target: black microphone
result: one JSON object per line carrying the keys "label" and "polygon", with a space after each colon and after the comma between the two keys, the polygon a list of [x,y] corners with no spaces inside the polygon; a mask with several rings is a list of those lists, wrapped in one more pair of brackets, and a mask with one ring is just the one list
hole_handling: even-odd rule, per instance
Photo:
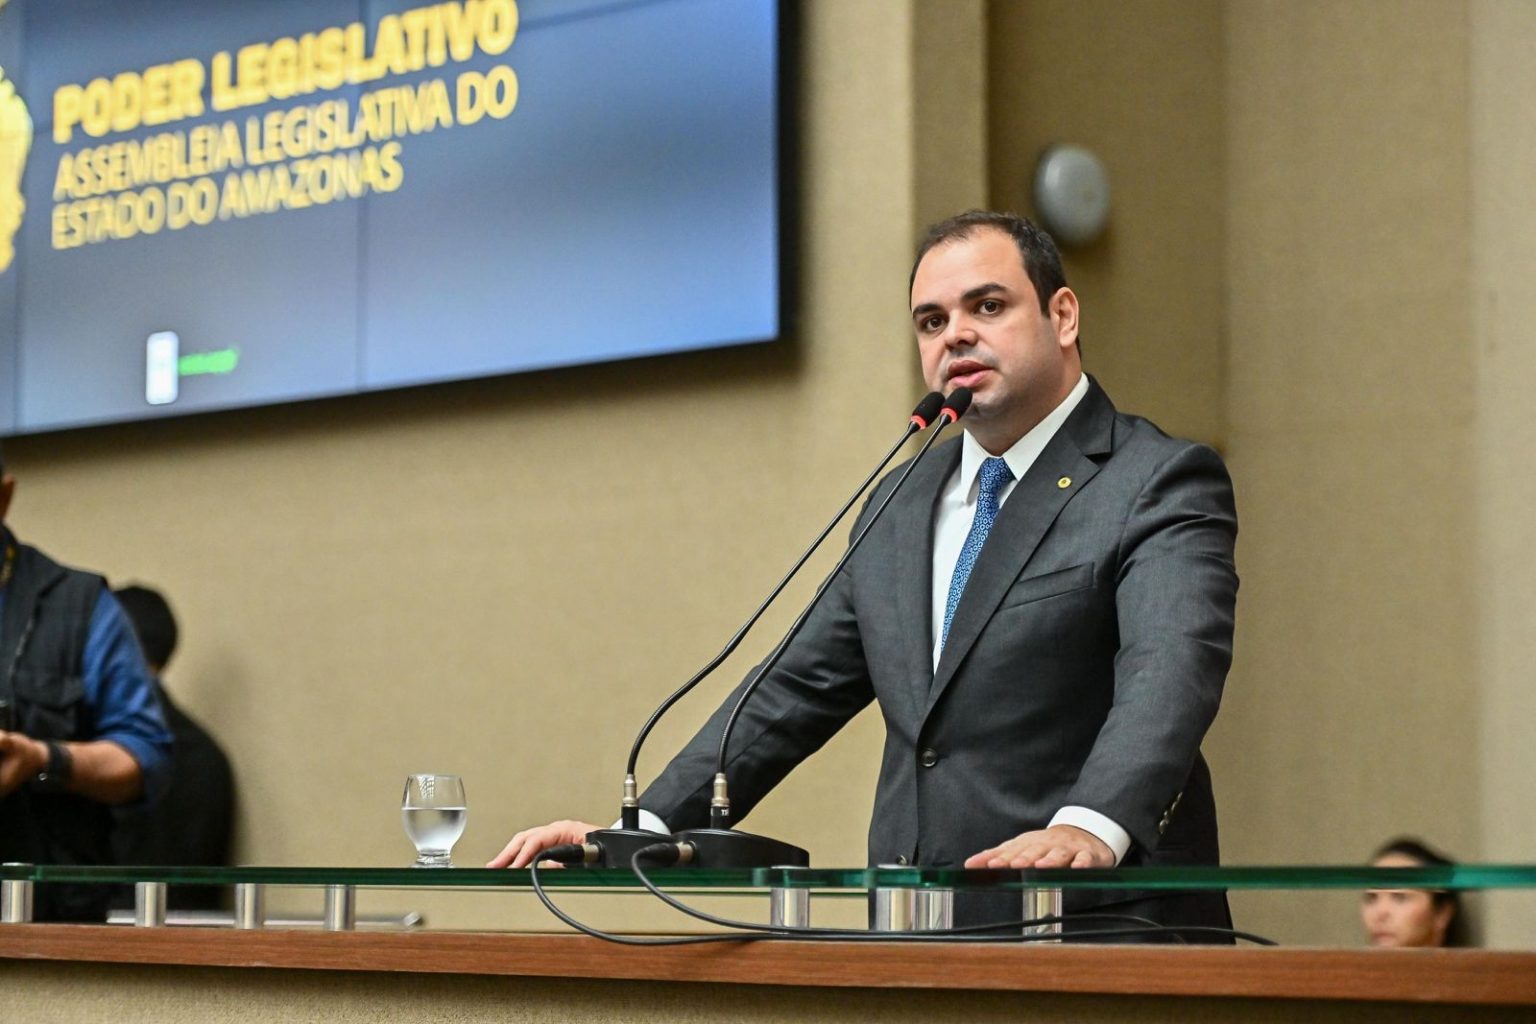
{"label": "black microphone", "polygon": [[809,603],[739,695],[722,732],[710,809],[710,827],[674,833],[674,840],[694,847],[694,862],[705,868],[808,866],[810,858],[804,849],[773,839],[731,829],[728,784],[725,768],[730,739],[739,716],[749,698],[777,664],[835,580],[946,427],[959,419],[970,407],[972,396],[970,389],[959,387],[942,403],[935,428],[819,586]]}
{"label": "black microphone", "polygon": [[585,863],[608,867],[627,867],[634,852],[656,842],[656,833],[640,829],[636,769],[641,748],[660,718],[732,654],[769,607],[910,438],[930,425],[936,417],[948,415],[949,404],[940,392],[931,392],[917,404],[901,436],[759,606],[719,653],[662,703],[652,714],[638,733],[628,758],[622,796],[620,828],[598,830],[586,835],[587,844],[600,848],[600,855],[588,858]]}
{"label": "black microphone", "polygon": [[[941,392],[935,391],[926,395],[918,404],[909,421],[920,430],[926,429],[937,415],[941,414],[944,404],[944,397]],[[912,431],[908,431],[906,436],[910,436]]]}
{"label": "black microphone", "polygon": [[968,410],[971,404],[973,396],[971,389],[964,387],[959,387],[948,396],[942,404],[940,412],[948,418],[948,422],[953,423],[963,416]]}

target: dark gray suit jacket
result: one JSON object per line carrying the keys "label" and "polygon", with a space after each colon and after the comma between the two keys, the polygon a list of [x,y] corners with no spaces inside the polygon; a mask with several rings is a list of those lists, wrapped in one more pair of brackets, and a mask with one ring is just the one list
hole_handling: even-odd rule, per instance
{"label": "dark gray suit jacket", "polygon": [[[1134,839],[1125,864],[1215,864],[1218,858],[1214,799],[1199,745],[1216,712],[1231,658],[1237,578],[1232,560],[1237,527],[1230,478],[1212,449],[1169,437],[1144,419],[1118,413],[1095,381],[1087,394],[1010,495],[978,557],[935,673],[930,649],[934,506],[959,461],[959,439],[936,448],[917,468],[762,688],[751,698],[733,737],[728,764],[733,808],[737,818],[874,698],[888,729],[869,836],[870,862],[958,866],[970,855],[1027,830],[1043,828],[1061,806],[1084,805],[1118,822]],[[678,829],[705,825],[723,707],[644,793],[640,803]],[[900,473],[886,476],[861,515],[860,526]]]}

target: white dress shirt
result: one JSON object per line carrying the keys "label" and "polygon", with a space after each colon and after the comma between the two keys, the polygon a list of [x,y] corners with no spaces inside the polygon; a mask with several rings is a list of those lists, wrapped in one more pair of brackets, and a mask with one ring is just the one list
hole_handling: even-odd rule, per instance
{"label": "white dress shirt", "polygon": [[[942,649],[942,628],[955,567],[974,519],[979,489],[980,464],[992,455],[967,432],[963,435],[960,467],[942,490],[935,514],[932,571],[932,662],[936,671]],[[1088,379],[1083,374],[1066,399],[1002,455],[1013,476],[999,491],[999,509],[1005,504],[1016,485],[1088,392]],[[1131,838],[1122,826],[1100,813],[1085,807],[1065,806],[1056,813],[1049,824],[1073,825],[1091,833],[1112,849],[1117,865],[1130,847]]]}

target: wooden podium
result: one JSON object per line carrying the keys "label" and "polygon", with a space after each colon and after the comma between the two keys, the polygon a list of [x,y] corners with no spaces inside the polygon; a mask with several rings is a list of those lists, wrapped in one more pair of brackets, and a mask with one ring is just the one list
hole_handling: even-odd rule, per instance
{"label": "wooden podium", "polygon": [[907,943],[750,942],[649,948],[621,946],[573,935],[446,932],[346,932],[34,925],[0,925],[0,985],[7,1022],[106,1021],[116,1024],[180,1021],[592,1021],[1217,1021],[1501,1021],[1536,1018],[1536,954],[1467,950],[1386,950]]}

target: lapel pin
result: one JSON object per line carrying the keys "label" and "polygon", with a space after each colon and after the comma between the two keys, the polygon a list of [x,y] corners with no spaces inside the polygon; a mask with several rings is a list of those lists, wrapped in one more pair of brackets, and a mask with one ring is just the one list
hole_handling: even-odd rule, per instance
{"label": "lapel pin", "polygon": [[1072,482],[1071,478],[1067,476],[1062,476],[1057,482],[1058,489],[1065,489],[1071,486]]}

